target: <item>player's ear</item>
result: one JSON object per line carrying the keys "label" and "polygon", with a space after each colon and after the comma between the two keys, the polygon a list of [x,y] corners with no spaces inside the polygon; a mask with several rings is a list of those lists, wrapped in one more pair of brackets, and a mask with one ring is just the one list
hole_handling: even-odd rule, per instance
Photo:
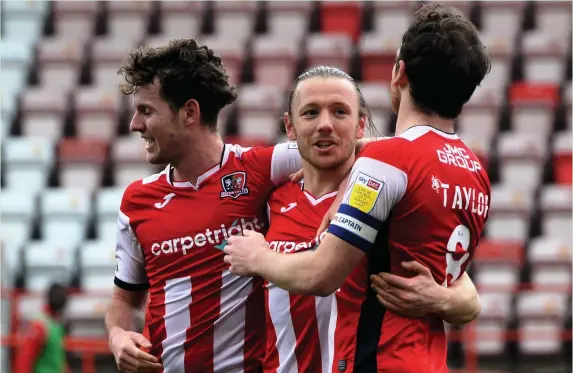
{"label": "player's ear", "polygon": [[295,141],[297,140],[296,131],[288,113],[289,112],[285,112],[283,116],[283,119],[285,127],[285,131],[287,136],[290,141]]}
{"label": "player's ear", "polygon": [[399,88],[404,86],[408,84],[408,79],[406,73],[406,66],[404,60],[400,60],[396,62],[394,69],[395,69],[395,73],[391,84]]}
{"label": "player's ear", "polygon": [[367,120],[367,115],[365,114],[361,116],[361,117],[356,128],[356,139],[360,139],[364,137],[365,132],[365,128]]}
{"label": "player's ear", "polygon": [[194,99],[190,99],[182,105],[179,111],[180,118],[185,125],[191,125],[200,121],[200,110],[198,102]]}

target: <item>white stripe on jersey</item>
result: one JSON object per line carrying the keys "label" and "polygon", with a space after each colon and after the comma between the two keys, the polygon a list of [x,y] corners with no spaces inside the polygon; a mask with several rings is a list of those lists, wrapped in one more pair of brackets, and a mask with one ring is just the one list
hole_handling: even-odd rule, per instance
{"label": "white stripe on jersey", "polygon": [[165,294],[165,314],[164,318],[165,322],[166,338],[162,343],[163,349],[162,358],[164,369],[164,373],[178,373],[186,371],[184,361],[185,356],[184,343],[186,340],[186,332],[190,325],[190,318],[189,305],[191,302],[191,290],[192,286],[190,277],[184,277],[167,280],[164,288]]}
{"label": "white stripe on jersey", "polygon": [[329,357],[329,352],[330,348],[329,341],[329,330],[330,316],[334,295],[332,295],[325,297],[315,297],[315,302],[318,333],[321,352],[321,358],[322,372],[326,373],[330,372]]}
{"label": "white stripe on jersey", "polygon": [[332,370],[334,357],[334,353],[335,337],[337,321],[338,314],[337,307],[337,303],[336,296],[333,296],[332,303],[330,318],[329,322],[328,337],[328,370],[323,368],[323,372],[331,372]]}
{"label": "white stripe on jersey", "polygon": [[220,315],[224,315],[224,317],[220,317],[215,321],[214,330],[213,362],[214,372],[224,372],[243,373],[245,327],[246,307],[246,300],[253,289],[251,278],[248,278],[232,275],[228,269],[222,272],[222,283],[220,305]]}
{"label": "white stripe on jersey", "polygon": [[268,303],[269,311],[275,331],[277,340],[276,344],[279,358],[279,367],[276,373],[298,373],[298,366],[294,346],[296,346],[296,338],[290,312],[290,299],[289,292],[280,288],[273,284],[268,284]]}

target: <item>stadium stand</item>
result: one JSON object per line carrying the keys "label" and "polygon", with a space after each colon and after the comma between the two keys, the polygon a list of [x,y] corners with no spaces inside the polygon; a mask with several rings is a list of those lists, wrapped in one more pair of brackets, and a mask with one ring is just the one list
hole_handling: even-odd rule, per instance
{"label": "stadium stand", "polygon": [[[69,313],[71,325],[70,336],[78,339],[69,346],[83,373],[114,371],[113,362],[94,360],[94,355],[107,355],[102,313],[113,284],[115,223],[123,189],[130,181],[152,174],[158,169],[145,163],[142,140],[129,134],[128,124],[133,111],[129,99],[118,92],[116,70],[129,51],[141,44],[160,45],[175,37],[194,37],[219,53],[233,82],[239,85],[239,101],[222,112],[218,126],[227,139],[242,144],[268,144],[282,140],[280,121],[292,80],[307,66],[326,63],[344,69],[357,79],[369,104],[379,133],[392,134],[395,119],[390,110],[388,84],[397,48],[417,2],[251,1],[216,2],[118,1],[2,1],[1,100],[2,167],[1,171],[2,257],[2,315],[12,323],[2,322],[4,368],[9,362],[10,335],[39,303],[38,292],[51,280],[58,279],[79,290],[72,297]],[[492,57],[492,69],[457,121],[459,135],[477,152],[489,172],[493,186],[489,223],[470,272],[480,291],[483,308],[480,318],[458,334],[451,328],[451,365],[469,371],[494,367],[501,371],[528,371],[531,357],[552,357],[542,363],[562,369],[571,359],[572,155],[571,4],[564,1],[452,2],[477,25]]]}

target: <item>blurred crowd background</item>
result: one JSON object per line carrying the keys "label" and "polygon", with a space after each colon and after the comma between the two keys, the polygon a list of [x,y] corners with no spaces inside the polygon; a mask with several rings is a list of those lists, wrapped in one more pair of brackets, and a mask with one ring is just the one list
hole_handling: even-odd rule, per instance
{"label": "blurred crowd background", "polygon": [[[22,325],[40,311],[45,290],[53,280],[73,289],[66,312],[68,358],[74,372],[116,372],[108,347],[102,316],[113,285],[115,229],[118,209],[123,190],[130,181],[156,172],[156,168],[145,163],[143,140],[128,131],[133,110],[130,99],[119,94],[117,68],[130,51],[141,45],[161,46],[174,38],[196,38],[221,56],[231,80],[238,86],[239,100],[220,114],[219,129],[226,141],[248,146],[271,144],[284,140],[279,119],[286,108],[286,94],[296,76],[308,66],[326,64],[342,68],[357,80],[370,107],[379,133],[393,134],[395,117],[390,108],[388,85],[397,48],[411,16],[420,3],[412,1],[347,2],[275,1],[1,1],[1,169],[0,178],[2,321],[1,372],[11,372],[10,363]],[[480,292],[483,310],[478,320],[460,330],[450,329],[450,366],[461,371],[531,372],[571,372],[572,143],[571,32],[571,2],[533,1],[491,2],[448,2],[476,24],[492,57],[492,69],[457,121],[457,132],[476,152],[488,169],[493,187],[489,223],[469,271]]]}

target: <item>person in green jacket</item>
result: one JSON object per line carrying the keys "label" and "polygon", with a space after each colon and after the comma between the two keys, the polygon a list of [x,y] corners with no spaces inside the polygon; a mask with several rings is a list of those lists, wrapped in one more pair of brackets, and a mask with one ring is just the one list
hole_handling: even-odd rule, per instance
{"label": "person in green jacket", "polygon": [[65,329],[62,323],[62,316],[66,306],[68,297],[68,291],[64,286],[54,283],[49,288],[46,295],[46,304],[43,312],[30,322],[20,339],[16,353],[16,363],[14,372],[23,373],[65,373],[69,372],[66,362],[66,353],[64,344],[65,336]]}

